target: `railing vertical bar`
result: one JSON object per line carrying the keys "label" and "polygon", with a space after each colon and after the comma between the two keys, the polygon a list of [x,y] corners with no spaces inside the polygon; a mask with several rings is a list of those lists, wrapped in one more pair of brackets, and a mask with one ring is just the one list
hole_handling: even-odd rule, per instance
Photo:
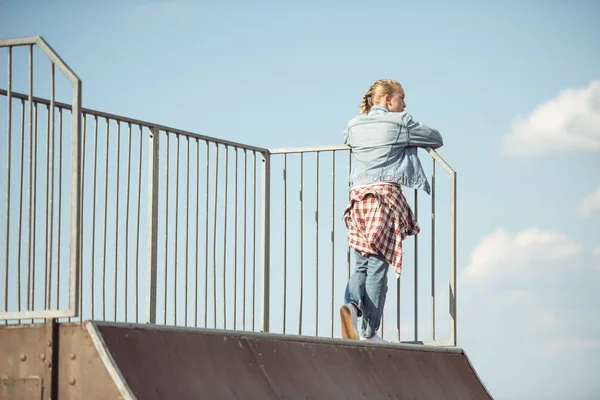
{"label": "railing vertical bar", "polygon": [[436,323],[435,314],[436,310],[435,303],[435,193],[436,189],[435,174],[435,159],[432,158],[432,173],[431,196],[431,229],[432,233],[431,246],[431,291],[432,313],[432,340],[435,341],[436,339],[436,331],[435,327]]}
{"label": "railing vertical bar", "polygon": [[82,280],[80,274],[83,263],[82,255],[83,239],[83,216],[82,204],[83,182],[81,172],[83,161],[81,141],[82,89],[81,81],[77,78],[72,84],[71,130],[71,175],[70,184],[71,190],[70,197],[71,209],[70,213],[69,262],[69,307],[75,316],[82,316],[83,311],[79,308],[81,295],[79,282]]}
{"label": "railing vertical bar", "polygon": [[205,141],[206,149],[206,175],[205,179],[206,189],[205,202],[206,200],[205,209],[205,255],[204,296],[204,328],[207,328],[208,308],[208,269],[209,261],[208,263],[209,243],[208,229],[209,223],[209,186],[210,156],[210,149],[208,141]]}
{"label": "railing vertical bar", "polygon": [[213,205],[214,203],[213,234],[213,279],[213,328],[217,328],[217,288],[216,253],[217,255],[216,246],[217,219],[218,209],[218,184],[219,162],[219,144],[215,143],[216,154],[215,163],[215,177],[214,198]]}
{"label": "railing vertical bar", "polygon": [[397,299],[396,297],[397,302],[396,307],[396,320],[397,338],[398,342],[401,342],[401,277],[396,280]]}
{"label": "railing vertical bar", "polygon": [[252,320],[251,329],[252,331],[256,328],[254,322],[255,318],[254,311],[255,313],[256,293],[256,151],[253,151],[254,157],[252,167],[253,165],[252,180],[252,214]]}
{"label": "railing vertical bar", "polygon": [[174,240],[174,263],[173,286],[173,309],[174,325],[177,325],[177,301],[178,261],[179,248],[178,244],[179,218],[179,170],[180,170],[179,155],[180,148],[179,135],[175,135],[176,148],[175,155],[175,167],[176,171],[175,184],[175,217]]}
{"label": "railing vertical bar", "polygon": [[261,177],[262,201],[261,200],[262,207],[261,212],[262,216],[261,233],[261,237],[262,271],[261,276],[262,290],[261,295],[262,299],[261,330],[268,333],[270,329],[270,154],[267,152],[262,153],[263,161],[263,165]]}
{"label": "railing vertical bar", "polygon": [[[35,308],[35,301],[36,263],[36,242],[37,220],[37,209],[36,205],[37,201],[37,170],[38,152],[37,147],[38,119],[38,110],[37,103],[34,103],[34,126],[33,143],[34,141],[33,150],[34,154],[33,161],[33,176],[32,191],[33,193],[32,198],[33,214],[32,218],[31,243],[30,251],[32,255],[30,260],[32,260],[30,293],[32,309]],[[34,322],[32,318],[32,323]]]}
{"label": "railing vertical bar", "polygon": [[106,284],[107,278],[106,269],[107,237],[107,233],[108,191],[108,180],[109,172],[108,165],[110,145],[110,122],[108,118],[105,118],[106,128],[105,151],[105,167],[104,171],[105,175],[104,186],[105,197],[104,200],[104,213],[103,217],[104,221],[103,236],[103,251],[102,274],[102,316],[103,320],[106,320]]}
{"label": "railing vertical bar", "polygon": [[244,178],[243,193],[244,197],[243,206],[243,231],[244,233],[242,237],[243,243],[243,266],[242,277],[243,285],[242,296],[243,294],[242,310],[243,330],[246,330],[246,290],[247,282],[246,284],[247,261],[247,151],[248,150],[244,149]]}
{"label": "railing vertical bar", "polygon": [[252,206],[253,210],[252,219],[252,330],[256,329],[255,319],[256,317],[256,151],[253,151],[254,157],[252,164],[253,171],[252,176],[252,194]]}
{"label": "railing vertical bar", "polygon": [[[414,238],[414,341],[418,341],[418,234],[416,234]],[[418,222],[418,190],[414,188],[414,214]]]}
{"label": "railing vertical bar", "polygon": [[299,316],[299,325],[298,334],[302,335],[303,304],[303,291],[304,281],[303,248],[303,164],[304,154],[302,151],[300,154],[300,178],[299,197],[300,209],[299,213],[300,223],[300,248],[299,246],[300,252],[300,287]]}
{"label": "railing vertical bar", "polygon": [[334,149],[332,152],[332,199],[331,208],[332,212],[331,221],[331,233],[330,237],[331,245],[331,309],[330,332],[330,336],[333,337],[334,335],[334,303],[334,293],[335,271],[335,204],[335,157],[336,153]]}
{"label": "railing vertical bar", "polygon": [[189,240],[190,234],[189,230],[190,226],[189,222],[190,218],[189,206],[190,198],[189,194],[190,180],[189,174],[190,154],[190,138],[186,136],[186,149],[187,153],[186,160],[186,207],[185,231],[186,231],[184,259],[185,260],[184,267],[184,277],[185,275],[184,284],[184,324],[187,328],[188,324],[188,293],[189,265],[188,261],[189,251]]}
{"label": "railing vertical bar", "polygon": [[[81,173],[79,177],[81,188],[79,199],[79,203],[82,210],[84,205],[84,197],[85,161],[86,135],[87,127],[86,114],[82,112],[82,125],[81,130],[82,134],[81,141]],[[80,257],[81,261],[79,267],[80,272],[78,285],[79,287],[79,319],[81,323],[83,320],[83,283],[84,279],[83,256],[83,240],[81,240],[82,246]],[[83,217],[81,214],[80,223],[80,229],[82,239],[83,237]],[[70,318],[68,322],[72,322]]]}
{"label": "railing vertical bar", "polygon": [[90,265],[91,269],[90,280],[90,307],[91,319],[94,319],[95,305],[95,300],[94,291],[95,285],[94,281],[95,277],[95,247],[96,217],[97,210],[96,206],[97,188],[97,172],[98,134],[98,116],[94,115],[94,141],[93,164],[94,165],[93,174],[92,209],[92,223],[91,246],[91,261]]}
{"label": "railing vertical bar", "polygon": [[128,299],[129,288],[128,284],[129,280],[129,236],[129,226],[130,204],[131,180],[131,166],[132,134],[131,123],[128,123],[128,155],[126,193],[125,231],[124,257],[125,261],[124,266],[124,275],[123,295],[125,307],[124,308],[124,318],[125,322],[128,322],[128,308],[129,304]]}
{"label": "railing vertical bar", "polygon": [[[350,253],[350,248],[348,245],[346,257],[347,259],[347,280],[349,280],[351,275]],[[349,151],[348,152],[348,182],[350,182],[351,170],[351,166],[352,154],[351,150]],[[347,190],[347,201],[349,201],[350,197],[350,190]]]}
{"label": "railing vertical bar", "polygon": [[[114,320],[117,321],[117,306],[118,300],[117,296],[118,292],[118,261],[119,239],[119,221],[120,210],[119,206],[120,202],[120,163],[121,141],[121,123],[116,120],[117,133],[116,131],[117,138],[116,161],[116,191],[115,200],[116,204],[115,217],[115,235],[114,258],[113,276],[114,282],[113,310]],[[124,306],[126,309],[127,305],[125,302]]]}
{"label": "railing vertical bar", "polygon": [[47,264],[48,272],[46,298],[47,308],[51,308],[53,258],[53,239],[54,201],[54,182],[55,176],[54,172],[55,144],[55,64],[51,61],[50,104],[50,128],[48,140],[50,144],[48,146],[48,159],[47,159],[49,179],[47,181],[47,193],[49,201],[47,204],[47,228],[46,227],[47,243],[46,247],[47,255]]}
{"label": "railing vertical bar", "polygon": [[223,321],[223,329],[227,329],[227,325],[226,310],[227,306],[226,297],[226,285],[227,253],[227,212],[228,190],[228,147],[229,146],[225,145],[225,158],[224,181],[224,213],[223,211],[224,218],[223,227],[224,225],[223,234],[223,278],[222,287]]}
{"label": "railing vertical bar", "polygon": [[399,277],[396,281],[396,321],[397,340],[400,344],[401,340],[401,281],[402,277]]}
{"label": "railing vertical bar", "polygon": [[20,181],[20,191],[18,205],[19,203],[18,224],[18,236],[16,273],[17,295],[17,307],[19,312],[21,312],[21,306],[22,302],[21,295],[21,257],[22,235],[23,207],[23,192],[24,170],[24,160],[25,138],[25,105],[24,100],[21,100],[21,137],[20,168],[21,172]]}
{"label": "railing vertical bar", "polygon": [[152,324],[156,324],[157,305],[157,284],[158,262],[158,218],[159,188],[160,148],[160,132],[159,128],[153,127],[150,129],[148,158],[149,162],[148,171],[148,192],[149,196],[148,215],[148,227],[147,266],[146,281],[147,279],[146,300],[146,323]]}
{"label": "railing vertical bar", "polygon": [[235,164],[234,173],[234,206],[233,204],[234,212],[234,227],[233,231],[234,235],[233,252],[233,266],[234,270],[233,277],[234,275],[233,289],[234,287],[233,296],[233,329],[236,330],[237,328],[237,248],[238,226],[238,157],[238,147],[235,147],[234,160]]}
{"label": "railing vertical bar", "polygon": [[[139,125],[139,132],[140,130],[139,140],[138,175],[137,205],[136,236],[135,272],[134,273],[135,280],[134,284],[135,288],[135,319],[137,324],[139,321],[139,254],[140,242],[141,206],[141,189],[142,167],[143,137],[143,129],[142,125]],[[151,135],[158,138],[159,132],[151,132]],[[149,162],[154,153],[149,150]],[[152,207],[157,207],[157,202],[152,204]],[[149,169],[149,173],[154,170]],[[154,313],[156,313],[156,309],[154,307]],[[154,149],[150,146],[150,150]]]}
{"label": "railing vertical bar", "polygon": [[255,321],[256,311],[255,313],[256,305],[256,213],[257,205],[256,207],[257,194],[256,183],[257,179],[256,166],[256,151],[253,151],[253,212],[252,251],[252,318],[252,328],[253,332],[256,328]]}
{"label": "railing vertical bar", "polygon": [[61,248],[62,207],[62,148],[63,140],[62,142],[63,120],[62,114],[63,110],[60,106],[58,109],[59,117],[58,131],[59,135],[59,147],[58,170],[58,204],[57,225],[58,223],[57,232],[57,267],[56,280],[57,284],[56,295],[56,310],[60,309],[59,302],[60,298],[60,294]]}
{"label": "railing vertical bar", "polygon": [[28,113],[29,111],[28,120],[29,147],[28,160],[29,175],[28,180],[28,204],[27,208],[28,216],[28,225],[29,229],[26,249],[27,247],[27,259],[26,274],[27,278],[26,301],[26,307],[27,311],[31,311],[30,291],[31,289],[31,238],[32,232],[31,228],[32,224],[32,205],[33,181],[33,165],[32,161],[33,147],[33,92],[33,45],[29,45],[28,49]]}
{"label": "railing vertical bar", "polygon": [[196,146],[196,203],[195,226],[195,237],[196,241],[195,250],[195,272],[194,295],[194,326],[198,328],[198,281],[199,265],[198,261],[199,259],[198,255],[199,249],[199,221],[200,217],[199,212],[200,195],[200,191],[199,187],[200,181],[199,177],[200,175],[200,149],[199,140],[195,138]]}
{"label": "railing vertical bar", "polygon": [[[50,100],[50,105],[46,107],[46,174],[45,187],[46,191],[45,196],[45,226],[44,235],[45,239],[44,248],[45,259],[44,264],[44,309],[47,310],[50,306],[50,281],[48,276],[51,268],[49,257],[50,252],[49,247],[50,236],[49,231],[49,216],[51,207],[50,204],[50,185],[51,163],[51,147],[52,139],[51,128],[53,121],[53,111],[51,114],[51,109],[53,110],[54,101]],[[51,93],[53,90],[53,86],[51,83]]]}
{"label": "railing vertical bar", "polygon": [[283,191],[284,189],[283,198],[283,265],[283,334],[287,333],[286,332],[286,321],[287,299],[287,155],[288,154],[284,153],[283,158]]}
{"label": "railing vertical bar", "polygon": [[163,308],[163,322],[166,326],[167,322],[168,293],[168,285],[169,243],[169,191],[170,187],[169,182],[170,150],[170,138],[169,131],[165,131],[166,141],[166,157],[165,172],[166,176],[165,189],[165,245],[164,252],[165,250],[164,277],[164,291],[163,295],[164,299]]}
{"label": "railing vertical bar", "polygon": [[457,207],[457,176],[456,172],[452,172],[450,180],[450,282],[449,286],[450,298],[450,340],[452,345],[456,346],[457,340],[457,281],[456,277],[457,273],[456,266],[456,229]]}
{"label": "railing vertical bar", "polygon": [[315,336],[318,336],[318,329],[319,307],[319,160],[320,154],[318,150],[315,155],[316,159],[316,172],[315,176],[316,184],[315,209],[315,263],[316,267],[315,280]]}

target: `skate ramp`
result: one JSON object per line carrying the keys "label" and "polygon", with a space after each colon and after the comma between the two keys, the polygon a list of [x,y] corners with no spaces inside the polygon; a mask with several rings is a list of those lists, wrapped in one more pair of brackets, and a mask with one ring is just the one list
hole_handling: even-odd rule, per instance
{"label": "skate ramp", "polygon": [[87,322],[86,327],[107,369],[123,398],[157,399],[410,399],[491,399],[462,349],[454,348],[438,348],[416,345],[377,344],[354,341],[270,334],[139,325]]}

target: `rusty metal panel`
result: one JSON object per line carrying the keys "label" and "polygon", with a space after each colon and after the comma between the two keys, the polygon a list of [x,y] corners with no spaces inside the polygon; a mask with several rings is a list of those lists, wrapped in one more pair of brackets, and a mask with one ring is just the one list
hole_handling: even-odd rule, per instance
{"label": "rusty metal panel", "polygon": [[38,377],[31,377],[27,378],[0,378],[0,399],[3,400],[29,400],[42,399],[42,379]]}
{"label": "rusty metal panel", "polygon": [[[44,399],[50,398],[50,390],[58,390],[58,399],[120,399],[119,393],[101,361],[88,333],[81,324],[58,324],[58,337],[53,322],[46,324],[29,324],[0,326],[0,377],[3,381],[1,398],[19,398],[7,393],[31,393],[35,385],[39,386],[40,394]],[[53,363],[53,358],[58,365],[58,371]],[[42,398],[27,396],[21,398]],[[3,382],[10,377],[10,381]]]}
{"label": "rusty metal panel", "polygon": [[59,366],[57,382],[58,398],[62,400],[101,399],[121,399],[120,394],[105,368],[87,331],[81,323],[59,324],[59,339],[58,360]]}
{"label": "rusty metal panel", "polygon": [[491,399],[476,375],[464,353],[459,349],[448,349],[419,346],[377,345],[352,341],[297,338],[281,335],[247,333],[198,329],[181,329],[155,326],[97,323],[94,329],[100,333],[115,366],[135,397],[147,399],[176,398],[274,398],[314,398],[341,399],[350,398],[389,399]]}
{"label": "rusty metal panel", "polygon": [[[46,341],[46,330],[44,324],[23,324],[21,325],[10,325],[0,326],[0,378],[5,379],[9,377],[11,380],[26,379],[38,379],[40,388],[43,392],[42,378],[47,372],[49,360],[49,354],[51,349]],[[31,388],[33,384],[28,381],[26,382],[16,383],[17,387],[28,392]],[[3,387],[3,395],[8,388]]]}

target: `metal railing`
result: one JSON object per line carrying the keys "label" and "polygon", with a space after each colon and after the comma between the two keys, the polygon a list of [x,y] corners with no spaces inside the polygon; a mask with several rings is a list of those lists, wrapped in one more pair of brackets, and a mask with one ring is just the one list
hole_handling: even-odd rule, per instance
{"label": "metal railing", "polygon": [[[348,199],[348,182],[351,160],[347,145],[286,149],[268,149],[217,139],[174,128],[80,107],[80,99],[69,104],[42,98],[12,91],[10,77],[8,90],[0,90],[0,99],[6,98],[8,151],[3,155],[20,154],[19,160],[8,159],[9,170],[4,184],[6,208],[23,205],[23,188],[27,188],[30,213],[25,224],[14,225],[23,218],[7,210],[0,238],[4,240],[3,311],[0,320],[66,317],[243,330],[254,330],[331,337],[339,336],[337,313],[351,268],[346,229],[341,218]],[[405,271],[388,298],[381,335],[396,341],[456,345],[456,174],[435,151],[429,150],[432,160],[431,227],[420,217],[421,234],[406,240]],[[438,241],[436,200],[439,196],[436,164],[445,169],[449,177],[449,233]],[[449,286],[449,334],[441,340],[437,333],[436,282],[447,279]],[[21,132],[25,129],[24,110],[29,109],[29,138],[15,139],[13,103],[21,103]],[[418,217],[428,211],[415,190],[413,196],[406,196]],[[430,261],[430,296],[423,296],[423,266]],[[435,263],[446,250],[449,260],[448,276],[441,274]],[[69,240],[64,240],[67,213],[70,209],[72,222],[82,212],[79,224],[71,225]],[[426,301],[430,297],[431,311],[428,323],[419,312],[419,305]],[[63,157],[63,149],[70,141],[73,157],[70,166]],[[431,325],[431,336],[423,340],[419,327]],[[14,177],[9,166],[22,164],[20,179]],[[71,117],[72,131],[63,128],[63,120]],[[27,278],[24,292],[20,276],[25,269]],[[42,108],[47,109],[45,121],[37,116]],[[42,284],[43,305],[36,293]],[[421,248],[428,238],[430,246],[424,253]],[[55,110],[58,121],[58,138],[55,134]],[[69,291],[60,290],[68,281]],[[68,305],[68,312],[56,312]],[[61,183],[69,178],[70,187]],[[412,323],[405,322],[412,312]],[[448,242],[441,252],[439,244]]]}
{"label": "metal railing", "polygon": [[[83,190],[80,202],[84,212],[81,229],[82,243],[80,318],[228,328],[258,329],[256,316],[261,315],[260,328],[268,331],[264,299],[259,306],[259,289],[266,286],[264,276],[258,281],[258,267],[264,271],[267,258],[257,259],[262,255],[268,226],[264,222],[265,192],[268,182],[265,167],[268,150],[204,136],[169,127],[84,108],[82,112]],[[50,287],[57,305],[63,301],[57,272],[56,285]],[[53,102],[60,115],[72,111],[69,104]],[[32,97],[34,109],[49,105],[49,100]],[[25,102],[27,95],[12,92],[12,99]],[[58,241],[58,251],[63,251],[69,244]],[[54,231],[47,235],[54,241]],[[239,276],[244,284],[236,285]],[[227,293],[232,293],[233,300],[228,299]],[[39,182],[32,192],[39,190]],[[238,302],[238,288],[242,298]],[[56,267],[47,269],[52,274]]]}
{"label": "metal railing", "polygon": [[[281,149],[270,149],[272,172],[281,169],[281,181],[273,179],[271,183],[271,208],[270,223],[273,236],[271,243],[271,283],[274,293],[282,293],[280,302],[271,301],[271,325],[277,327],[279,332],[323,336],[340,336],[337,310],[342,302],[346,283],[352,272],[350,252],[347,243],[347,230],[341,218],[348,201],[348,186],[351,163],[349,147],[345,145]],[[388,296],[385,315],[380,330],[380,336],[397,341],[443,345],[456,345],[456,173],[433,149],[428,149],[431,159],[431,201],[429,205],[419,201],[419,191],[404,188],[405,195],[419,221],[421,233],[404,241],[406,252],[402,278],[396,280],[394,297]],[[436,261],[440,252],[436,248],[436,194],[439,198],[436,164],[448,173],[448,245],[445,249],[449,258],[448,267],[441,276],[449,284],[448,315],[449,331],[441,341],[436,331],[438,314],[436,314],[437,292]],[[423,285],[419,278],[427,261],[430,265],[429,282],[430,321],[431,335],[425,339],[419,333],[419,326],[425,325],[419,312],[419,305],[426,301],[420,293]],[[406,295],[400,296],[402,284],[407,293],[412,288],[412,311],[402,306],[401,299],[409,300]],[[424,254],[418,242],[426,234],[430,242],[428,254]],[[402,314],[412,313],[412,324],[402,324]],[[403,339],[401,325],[412,325]],[[429,213],[430,224],[418,216]],[[288,309],[297,318],[290,323]],[[406,338],[411,333],[412,339]]]}
{"label": "metal railing", "polygon": [[[4,157],[6,168],[5,181],[2,189],[5,199],[3,268],[4,278],[1,319],[66,317],[78,314],[78,265],[80,261],[80,235],[81,211],[78,200],[81,192],[80,170],[81,164],[80,128],[81,112],[81,81],[66,64],[41,37],[24,38],[0,40],[0,48],[7,48],[7,88],[3,93],[6,97],[6,129]],[[41,50],[50,64],[49,100],[46,104],[46,136],[38,139],[39,111],[33,99],[34,48]],[[63,141],[63,120],[61,108],[55,105],[55,71],[57,67],[70,82],[72,112],[69,138]],[[68,297],[65,304],[51,303],[53,272],[58,286],[60,280],[60,266],[53,271],[55,256],[61,261],[61,237],[63,233],[67,236],[67,247],[64,251],[68,254],[67,270]],[[13,51],[17,49],[26,50],[28,95],[13,96]],[[61,225],[69,223],[62,218],[63,204],[70,213],[70,229],[65,233]],[[16,97],[20,102],[20,117],[17,121],[13,119],[13,102]],[[63,158],[63,143],[70,143],[71,160],[68,164]],[[54,223],[58,221],[58,255],[54,254]],[[36,285],[43,285],[42,302],[36,302]],[[58,160],[56,160],[56,116],[58,111]],[[63,176],[70,184],[65,190],[68,194],[63,197]],[[43,280],[36,279],[36,272],[43,267]],[[10,288],[8,283],[12,274],[16,285]],[[8,311],[9,299],[13,302],[15,311]],[[39,214],[44,214],[45,220],[38,226]],[[69,166],[69,170],[65,173],[63,165]],[[25,118],[26,103],[29,117]],[[22,284],[23,275],[25,279],[25,291]],[[38,154],[45,148],[46,155]],[[8,297],[11,290],[14,296]],[[41,250],[39,241],[43,242]]]}

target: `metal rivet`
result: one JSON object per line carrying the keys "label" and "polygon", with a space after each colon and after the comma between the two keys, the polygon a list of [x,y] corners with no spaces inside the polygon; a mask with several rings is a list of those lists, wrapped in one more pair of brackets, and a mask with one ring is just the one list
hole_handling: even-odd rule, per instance
{"label": "metal rivet", "polygon": [[73,360],[75,360],[76,359],[76,355],[73,353],[70,354],[70,359]]}
{"label": "metal rivet", "polygon": [[27,355],[24,353],[20,355],[20,360],[23,362],[27,360]]}
{"label": "metal rivet", "polygon": [[69,381],[69,384],[72,386],[74,386],[76,382],[76,379],[75,378],[71,378]]}
{"label": "metal rivet", "polygon": [[49,340],[47,346],[50,347],[52,347],[52,342],[50,341]]}
{"label": "metal rivet", "polygon": [[43,354],[40,354],[40,359],[43,361],[45,361],[46,357],[45,353],[41,353]]}

